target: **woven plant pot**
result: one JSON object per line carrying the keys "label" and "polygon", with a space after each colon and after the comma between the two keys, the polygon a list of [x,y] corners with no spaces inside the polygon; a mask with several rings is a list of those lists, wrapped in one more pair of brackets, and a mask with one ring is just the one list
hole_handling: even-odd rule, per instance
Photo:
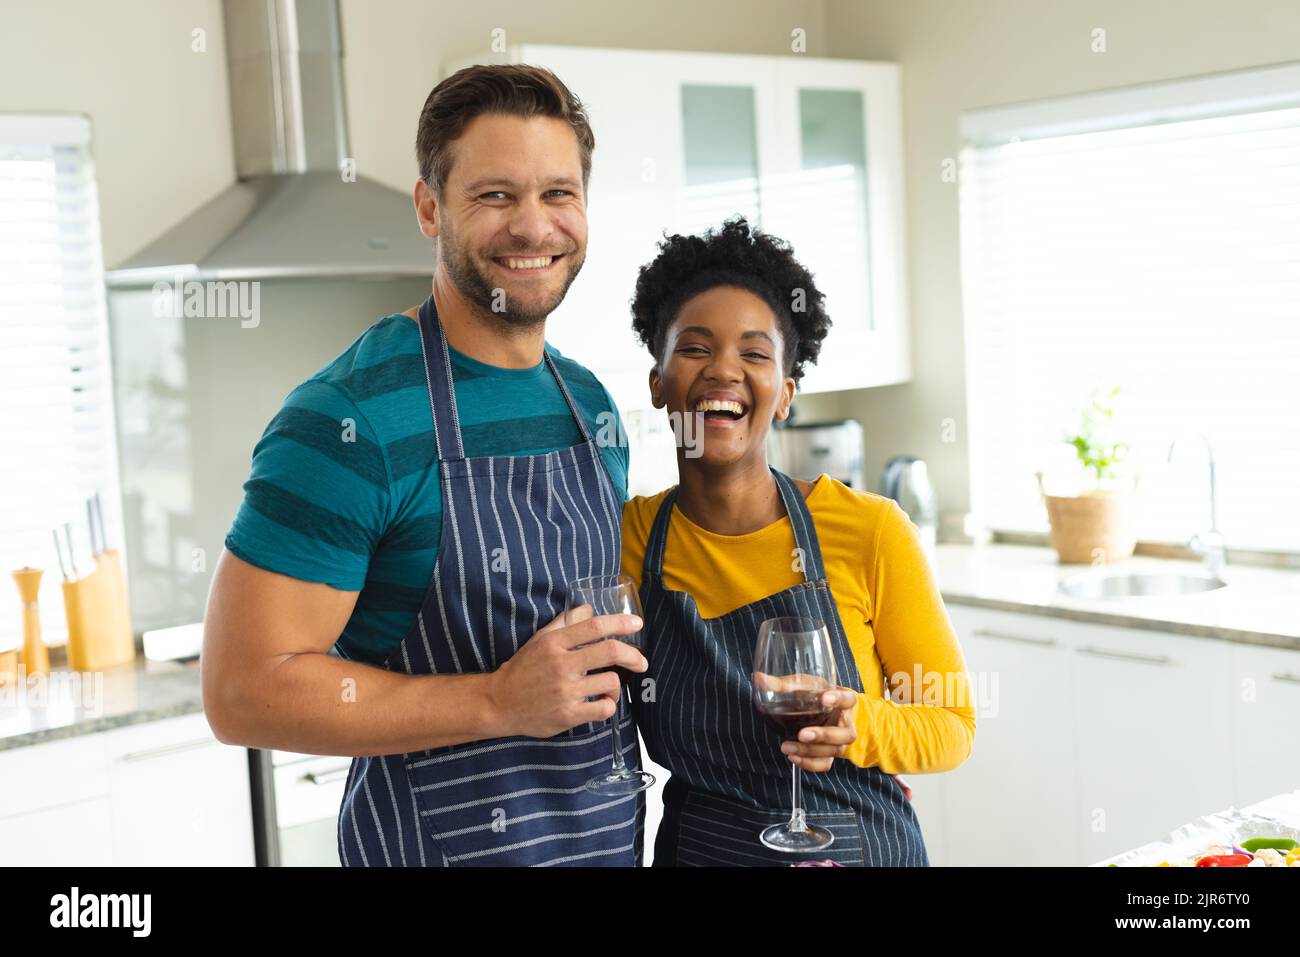
{"label": "woven plant pot", "polygon": [[1130,488],[1100,490],[1084,495],[1070,497],[1047,495],[1043,485],[1042,471],[1036,473],[1039,489],[1048,513],[1050,525],[1050,540],[1061,564],[1101,564],[1121,561],[1132,556],[1136,542],[1135,523],[1135,499],[1137,476]]}

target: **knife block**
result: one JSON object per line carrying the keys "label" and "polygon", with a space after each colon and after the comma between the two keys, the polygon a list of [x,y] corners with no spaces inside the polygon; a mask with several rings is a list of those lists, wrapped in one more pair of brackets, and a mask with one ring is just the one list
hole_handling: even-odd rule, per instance
{"label": "knife block", "polygon": [[62,585],[68,630],[67,654],[69,669],[80,672],[97,671],[132,661],[135,656],[134,638],[131,628],[119,553],[114,550],[106,550],[95,557],[95,571],[74,581],[65,581]]}

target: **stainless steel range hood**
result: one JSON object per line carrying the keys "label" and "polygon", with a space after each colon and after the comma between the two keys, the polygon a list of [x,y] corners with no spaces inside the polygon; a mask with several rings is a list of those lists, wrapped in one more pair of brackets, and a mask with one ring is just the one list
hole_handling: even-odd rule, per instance
{"label": "stainless steel range hood", "polygon": [[338,0],[223,0],[237,182],[105,276],[109,286],[126,287],[176,279],[266,279],[296,277],[369,277],[428,276],[433,267],[432,243],[419,232],[409,195],[344,171],[349,150],[343,94],[342,49]]}

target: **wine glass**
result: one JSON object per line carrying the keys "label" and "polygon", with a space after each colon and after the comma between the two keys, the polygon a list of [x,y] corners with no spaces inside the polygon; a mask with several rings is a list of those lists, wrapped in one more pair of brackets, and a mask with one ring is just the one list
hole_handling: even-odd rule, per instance
{"label": "wine glass", "polygon": [[[643,616],[636,588],[631,578],[625,575],[606,575],[579,579],[569,583],[566,601],[565,625],[574,624],[597,615],[624,614]],[[623,795],[636,793],[653,785],[656,779],[648,772],[628,770],[622,753],[619,725],[625,685],[632,677],[621,665],[597,669],[591,673],[615,671],[620,679],[616,710],[611,720],[613,758],[611,770],[587,781],[585,788],[600,795]],[[644,650],[643,629],[630,634],[614,636],[615,640],[619,640]]]}
{"label": "wine glass", "polygon": [[[760,626],[754,660],[753,697],[756,708],[784,739],[796,740],[802,728],[824,724],[833,712],[822,703],[824,692],[838,688],[837,670],[828,630],[822,620],[805,617],[778,617],[763,621]],[[792,815],[787,823],[769,826],[760,835],[761,843],[774,850],[792,853],[826,848],[834,841],[833,833],[824,828],[807,824],[801,798],[799,765],[792,765]]]}

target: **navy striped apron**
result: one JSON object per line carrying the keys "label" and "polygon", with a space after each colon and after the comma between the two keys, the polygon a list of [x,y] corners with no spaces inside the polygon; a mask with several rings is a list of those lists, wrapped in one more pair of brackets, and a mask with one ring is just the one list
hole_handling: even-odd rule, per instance
{"label": "navy striped apron", "polygon": [[[383,667],[409,674],[490,673],[511,657],[530,636],[564,609],[567,583],[580,577],[619,573],[621,541],[621,503],[586,424],[549,353],[543,357],[577,423],[582,441],[569,448],[537,455],[465,458],[447,344],[432,296],[419,309],[422,348],[431,403],[443,505],[440,539],[435,567],[417,620]],[[646,801],[643,794],[611,797],[588,793],[583,783],[611,764],[613,747],[609,722],[585,724],[545,740],[518,736],[393,755],[353,759],[337,824],[340,859],[345,866],[556,865],[640,866]],[[639,770],[639,749],[629,713],[623,708],[622,741],[628,767]]]}
{"label": "navy striped apron", "polygon": [[861,768],[839,758],[827,773],[802,773],[802,796],[808,823],[827,827],[835,837],[829,848],[791,854],[770,850],[758,841],[760,830],[791,818],[791,764],[780,750],[781,738],[762,719],[751,700],[753,656],[761,621],[777,616],[820,617],[830,630],[841,685],[863,693],[863,684],[826,578],[815,526],[802,496],[791,479],[772,468],[802,559],[805,582],[714,619],[702,619],[691,594],[665,589],[662,575],[669,523],[678,492],[673,488],[658,510],[646,547],[641,593],[645,614],[649,668],[632,700],[638,725],[651,759],[672,771],[664,790],[664,813],[655,844],[654,866],[783,866],[803,860],[832,860],[847,866],[930,866],[919,822],[899,783],[877,767]]}

